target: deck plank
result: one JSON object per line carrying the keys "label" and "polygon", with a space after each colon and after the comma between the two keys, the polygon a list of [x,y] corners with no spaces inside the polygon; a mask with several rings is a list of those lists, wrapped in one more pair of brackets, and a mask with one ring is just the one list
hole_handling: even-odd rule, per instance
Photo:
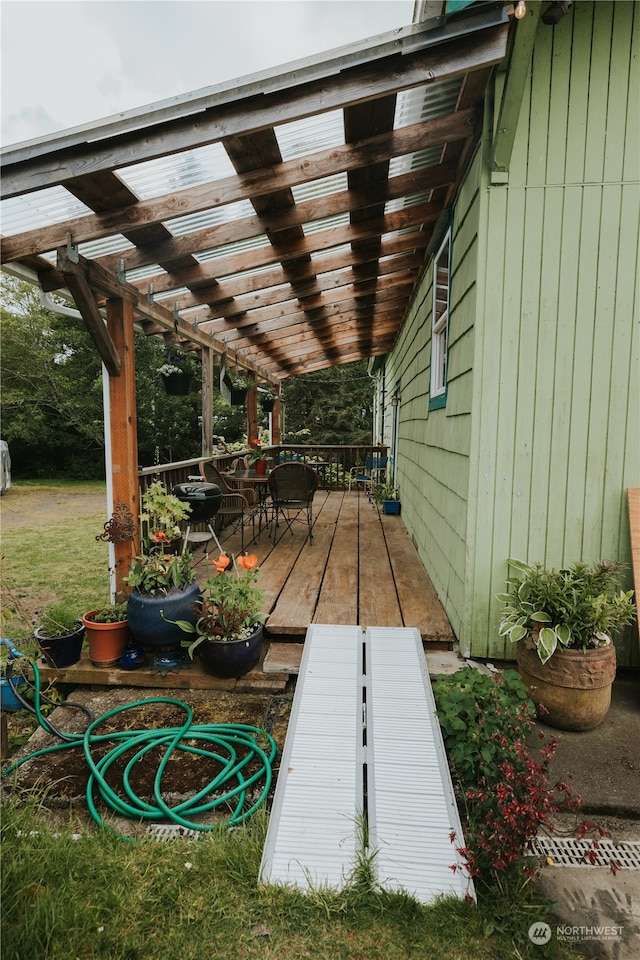
{"label": "deck plank", "polygon": [[357,568],[354,555],[354,546],[357,542],[358,532],[358,501],[356,497],[342,496],[339,515],[314,617],[314,622],[344,625],[357,623]]}
{"label": "deck plank", "polygon": [[359,614],[358,621],[365,629],[369,626],[404,626],[394,582],[395,563],[392,567],[388,554],[378,509],[371,506],[366,497],[362,494],[359,498]]}
{"label": "deck plank", "polygon": [[[297,561],[287,580],[269,617],[268,626],[269,631],[278,635],[299,634],[301,625],[313,621],[323,577],[335,530],[335,521],[339,507],[338,498],[333,498],[330,503],[325,504],[313,526],[313,542],[305,541],[299,551]],[[287,532],[278,543],[278,547],[286,540],[301,542],[301,538],[305,538],[306,525],[300,524],[293,536]]]}
{"label": "deck plank", "polygon": [[438,641],[450,644],[454,642],[454,634],[447,616],[432,584],[424,569],[416,549],[409,537],[403,524],[398,522],[399,517],[391,515],[381,515],[382,526],[389,554],[393,559],[393,571],[403,619],[405,626],[418,628],[424,641]]}

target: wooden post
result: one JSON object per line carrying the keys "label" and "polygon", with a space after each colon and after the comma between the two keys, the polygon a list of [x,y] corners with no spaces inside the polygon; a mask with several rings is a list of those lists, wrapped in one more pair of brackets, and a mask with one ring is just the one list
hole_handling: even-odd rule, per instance
{"label": "wooden post", "polygon": [[247,400],[247,438],[249,444],[258,437],[257,412],[257,387],[253,385],[248,389]]}
{"label": "wooden post", "polygon": [[110,298],[107,302],[107,327],[122,362],[120,375],[109,377],[110,421],[112,459],[113,509],[122,503],[134,518],[135,540],[115,541],[115,585],[116,593],[126,588],[122,578],[128,575],[132,559],[139,551],[139,515],[140,511],[138,473],[137,428],[135,385],[135,368],[133,318],[133,306],[128,300]]}
{"label": "wooden post", "polygon": [[276,396],[276,400],[272,416],[272,431],[271,429],[272,436],[271,441],[273,445],[279,445],[281,442],[281,411],[280,390],[278,389]]}
{"label": "wooden post", "polygon": [[201,355],[202,359],[202,427],[201,431],[202,439],[202,456],[211,457],[213,453],[213,398],[214,356],[212,348],[204,348]]}

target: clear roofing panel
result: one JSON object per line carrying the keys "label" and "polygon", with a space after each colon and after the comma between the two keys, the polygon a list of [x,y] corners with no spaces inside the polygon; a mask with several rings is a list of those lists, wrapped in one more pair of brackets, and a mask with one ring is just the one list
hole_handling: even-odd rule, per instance
{"label": "clear roofing panel", "polygon": [[331,228],[345,226],[349,224],[349,213],[344,213],[303,224],[302,226],[305,236]]}
{"label": "clear roofing panel", "polygon": [[228,156],[221,143],[214,143],[192,150],[182,152],[148,161],[118,170],[118,176],[142,199],[148,199],[226,177],[235,175],[235,171]]}
{"label": "clear roofing panel", "polygon": [[61,186],[56,186],[15,197],[0,200],[0,229],[3,235],[9,236],[59,223],[70,219],[93,213],[91,209]]}
{"label": "clear roofing panel", "polygon": [[249,238],[229,244],[225,244],[215,248],[195,254],[195,258],[201,263],[207,262],[224,257],[270,246],[270,240],[264,235]]}
{"label": "clear roofing panel", "polygon": [[348,190],[348,180],[346,172],[342,172],[319,180],[315,180],[293,186],[292,191],[294,198],[297,203],[317,198]]}
{"label": "clear roofing panel", "polygon": [[134,269],[126,272],[126,278],[127,282],[135,283],[156,276],[168,273],[163,268],[156,264]]}
{"label": "clear roofing panel", "polygon": [[462,77],[454,77],[398,93],[394,125],[396,129],[451,113],[455,110],[462,82]]}
{"label": "clear roofing panel", "polygon": [[79,244],[78,249],[80,254],[90,259],[98,258],[110,254],[116,253],[135,248],[133,244],[125,237],[121,235],[116,235],[89,242]]}
{"label": "clear roofing panel", "polygon": [[284,161],[303,156],[307,154],[345,144],[344,133],[343,116],[341,111],[332,111],[279,126],[274,129],[281,152]]}
{"label": "clear roofing panel", "polygon": [[255,213],[253,206],[249,200],[244,200],[238,202],[188,215],[164,222],[164,224],[174,236],[183,236],[192,232],[249,217]]}

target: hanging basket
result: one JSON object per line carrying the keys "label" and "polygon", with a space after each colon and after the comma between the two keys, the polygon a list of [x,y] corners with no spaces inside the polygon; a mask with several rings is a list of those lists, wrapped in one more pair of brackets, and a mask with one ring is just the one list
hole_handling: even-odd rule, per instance
{"label": "hanging basket", "polygon": [[245,403],[248,392],[246,388],[239,388],[233,387],[231,390],[231,402],[230,400],[232,406],[241,406]]}
{"label": "hanging basket", "polygon": [[184,396],[189,394],[192,380],[191,373],[181,372],[163,375],[162,378],[166,394],[174,396]]}
{"label": "hanging basket", "polygon": [[274,409],[275,405],[275,397],[267,398],[265,397],[260,399],[261,410],[265,413],[272,413]]}

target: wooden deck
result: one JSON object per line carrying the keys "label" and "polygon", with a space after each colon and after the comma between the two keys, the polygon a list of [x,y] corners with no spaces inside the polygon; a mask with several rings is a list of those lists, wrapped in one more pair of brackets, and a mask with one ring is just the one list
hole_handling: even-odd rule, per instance
{"label": "wooden deck", "polygon": [[[252,528],[245,529],[245,548],[258,556],[261,571],[260,586],[265,590],[265,608],[270,613],[267,625],[268,646],[262,665],[242,680],[218,680],[204,673],[197,662],[165,677],[144,668],[135,671],[94,667],[85,655],[79,663],[61,672],[42,666],[43,678],[75,683],[183,688],[262,689],[273,693],[283,690],[290,675],[297,674],[305,635],[309,623],[389,627],[417,627],[427,650],[450,650],[455,640],[449,621],[399,516],[385,515],[360,491],[318,491],[314,496],[313,542],[307,541],[307,522],[295,521],[293,533],[279,531],[276,545],[266,529],[247,547]],[[202,547],[194,548],[194,567],[199,581],[206,579],[211,564]],[[234,554],[241,551],[240,533],[226,530],[220,538],[224,549]]]}

